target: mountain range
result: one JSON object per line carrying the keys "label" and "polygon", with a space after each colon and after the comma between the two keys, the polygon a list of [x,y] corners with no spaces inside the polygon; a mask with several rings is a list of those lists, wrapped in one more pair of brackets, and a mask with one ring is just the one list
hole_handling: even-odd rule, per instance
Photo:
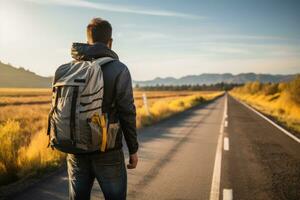
{"label": "mountain range", "polygon": [[152,80],[142,81],[134,81],[134,85],[144,86],[167,85],[201,85],[206,84],[206,85],[219,83],[223,82],[224,83],[235,83],[239,84],[249,82],[255,81],[259,81],[264,83],[269,82],[275,83],[276,82],[288,81],[294,78],[295,74],[286,75],[282,75],[276,74],[277,75],[269,74],[244,73],[234,75],[230,73],[217,74],[209,73],[204,73],[202,74],[196,75],[192,75],[184,76],[180,78],[175,78],[171,77],[161,78],[159,77]]}
{"label": "mountain range", "polygon": [[[257,80],[261,82],[275,82],[288,81],[292,79],[295,75],[278,75],[266,74],[244,73],[234,75],[230,73],[218,74],[213,74],[205,73],[198,75],[190,75],[179,78],[168,77],[164,78],[159,77],[152,80],[142,81],[133,81],[134,85],[144,86],[167,85],[193,85],[200,84],[198,85],[207,84],[205,85],[212,84],[223,82],[226,83],[243,83]],[[43,77],[23,68],[16,68],[11,65],[0,62],[0,87],[9,87],[32,88],[41,88],[50,87],[52,78],[50,77]]]}

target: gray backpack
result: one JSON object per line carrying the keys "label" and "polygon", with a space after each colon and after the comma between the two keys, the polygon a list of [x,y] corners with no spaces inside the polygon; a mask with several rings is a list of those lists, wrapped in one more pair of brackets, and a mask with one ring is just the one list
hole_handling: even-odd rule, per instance
{"label": "gray backpack", "polygon": [[52,107],[51,108],[48,119],[48,124],[49,146],[53,147],[63,152],[70,153],[81,153],[97,151],[98,150],[104,151],[108,148],[113,148],[116,138],[116,127],[111,127],[111,129],[115,131],[108,133],[108,123],[107,114],[102,113],[102,105],[104,89],[103,72],[102,74],[101,66],[113,60],[111,57],[105,57],[92,61],[76,61],[60,66],[56,71],[53,83]]}

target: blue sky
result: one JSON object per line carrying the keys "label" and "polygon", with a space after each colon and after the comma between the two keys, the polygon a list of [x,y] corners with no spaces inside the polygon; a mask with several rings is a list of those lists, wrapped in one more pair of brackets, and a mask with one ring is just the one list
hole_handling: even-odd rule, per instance
{"label": "blue sky", "polygon": [[300,73],[300,1],[254,0],[245,1],[239,0],[210,0],[204,1],[156,0],[41,0],[0,0],[0,60],[24,67],[41,75],[48,76],[52,75],[58,66],[71,60],[70,49],[72,42],[85,42],[85,27],[92,17],[101,17],[110,21],[113,27],[113,48],[119,55],[121,60],[128,65],[134,80],[142,80],[151,79],[158,76],[163,77],[171,76],[178,77],[190,74],[211,73],[235,73],[250,72],[279,74]]}

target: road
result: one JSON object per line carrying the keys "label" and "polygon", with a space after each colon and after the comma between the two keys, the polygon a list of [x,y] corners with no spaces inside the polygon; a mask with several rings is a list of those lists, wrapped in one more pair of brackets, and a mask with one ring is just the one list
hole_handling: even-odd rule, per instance
{"label": "road", "polygon": [[[300,144],[258,115],[231,97],[224,96],[206,105],[201,105],[139,131],[140,151],[139,150],[140,161],[137,169],[128,171],[128,199],[145,199],[154,200],[159,199],[194,200],[239,199],[259,199],[263,200],[274,199],[300,199]],[[52,200],[68,199],[67,177],[64,171],[42,181],[13,199],[23,199]],[[95,181],[91,199],[103,199],[99,186]]]}

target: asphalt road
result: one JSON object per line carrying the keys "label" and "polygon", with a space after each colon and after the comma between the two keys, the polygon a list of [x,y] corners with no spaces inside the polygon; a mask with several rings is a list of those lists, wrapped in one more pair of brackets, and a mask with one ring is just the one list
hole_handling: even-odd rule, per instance
{"label": "asphalt road", "polygon": [[232,189],[234,199],[247,199],[251,200],[255,199],[264,200],[300,200],[300,144],[289,137],[273,125],[231,97],[228,97],[228,128],[225,129],[224,136],[229,138],[229,151],[224,151],[222,161],[222,179],[221,188],[228,188]]}
{"label": "asphalt road", "polygon": [[[273,199],[300,199],[300,144],[287,136],[271,124],[232,98],[224,96],[207,105],[199,106],[139,131],[140,151],[139,150],[140,161],[137,169],[128,171],[128,199],[170,200],[174,199],[178,200],[185,199],[189,200],[196,199],[204,200],[229,199],[260,199],[264,200]],[[34,200],[52,200],[68,199],[67,177],[65,172],[60,172],[18,195],[13,199]],[[92,193],[92,199],[104,199],[96,181]]]}

